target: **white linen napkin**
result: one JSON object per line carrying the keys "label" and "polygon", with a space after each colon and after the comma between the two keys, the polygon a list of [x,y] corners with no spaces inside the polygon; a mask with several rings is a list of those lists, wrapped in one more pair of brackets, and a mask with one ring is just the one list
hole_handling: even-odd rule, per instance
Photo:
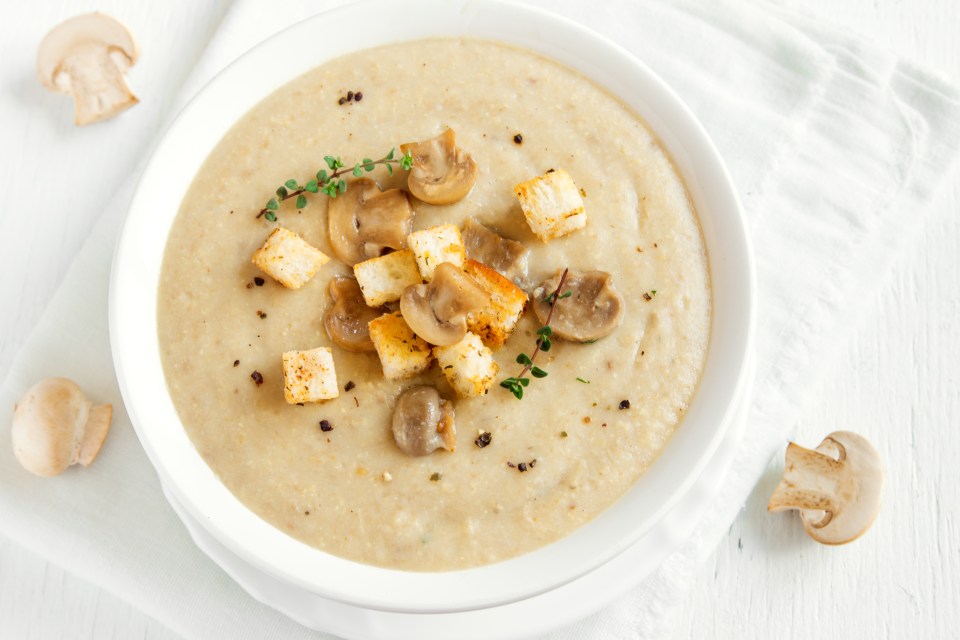
{"label": "white linen napkin", "polygon": [[[763,6],[740,3],[671,4],[610,0],[603,3],[536,0],[537,4],[570,17],[610,37],[637,55],[673,86],[706,126],[727,162],[749,217],[757,258],[760,300],[755,396],[750,407],[746,438],[721,495],[693,536],[646,581],[597,614],[553,634],[557,638],[636,638],[662,635],[689,587],[694,573],[729,526],[774,451],[779,450],[797,412],[864,305],[876,291],[891,261],[917,227],[938,183],[953,161],[960,139],[960,102],[956,89],[920,69],[819,24]],[[76,378],[94,400],[115,403],[114,427],[100,456],[91,468],[50,479],[35,478],[18,467],[10,448],[8,417],[0,423],[0,532],[49,560],[122,598],[186,637],[313,637],[312,633],[250,598],[196,548],[163,497],[157,479],[124,412],[110,360],[106,313],[109,258],[132,191],[132,180],[113,198],[0,390],[0,407],[10,407],[31,383],[48,375]],[[302,0],[263,3],[237,0],[180,95],[180,105],[225,64],[270,33],[342,0],[317,4]]]}

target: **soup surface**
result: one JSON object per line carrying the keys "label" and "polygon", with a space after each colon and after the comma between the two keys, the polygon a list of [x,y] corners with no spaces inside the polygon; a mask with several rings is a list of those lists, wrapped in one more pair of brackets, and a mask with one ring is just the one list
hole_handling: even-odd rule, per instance
{"label": "soup surface", "polygon": [[[275,527],[318,549],[365,563],[412,570],[450,570],[499,561],[546,545],[588,522],[631,487],[668,443],[696,389],[707,350],[711,306],[708,265],[696,215],[672,163],[641,120],[615,98],[583,76],[531,52],[487,41],[450,39],[409,42],[351,54],[322,65],[277,90],[244,116],[211,153],[184,199],[167,243],[159,293],[159,338],[168,386],[181,420],[200,454],[238,499]],[[285,289],[252,266],[250,258],[276,224],[254,217],[279,184],[292,177],[305,182],[321,167],[325,155],[342,156],[346,163],[380,156],[401,143],[432,138],[448,126],[456,131],[458,145],[475,157],[481,173],[470,195],[453,205],[431,206],[413,199],[415,230],[447,222],[462,225],[469,215],[530,248],[529,281],[535,285],[565,268],[609,271],[626,303],[623,325],[592,345],[557,342],[536,360],[550,375],[532,381],[521,401],[497,385],[480,398],[457,399],[436,367],[410,381],[385,381],[376,353],[350,353],[333,345],[322,325],[330,278],[352,270],[334,258],[300,290]],[[389,425],[395,400],[402,389],[430,383],[455,404],[458,450],[410,458],[396,447]],[[512,190],[515,184],[562,166],[585,193],[586,228],[545,244],[531,234]],[[281,353],[332,345],[341,396],[333,401],[297,406],[284,401]],[[278,211],[278,222],[333,257],[327,235],[326,196],[318,193],[301,212],[288,201]],[[501,368],[499,379],[518,374],[517,353],[532,352],[539,324],[529,308],[506,345],[493,353]],[[403,171],[390,178],[380,167],[373,175],[384,188],[405,185]],[[491,444],[481,448],[474,442],[481,430],[491,432]],[[362,101],[339,101],[350,91],[362,93]],[[334,429],[320,430],[321,419]]]}

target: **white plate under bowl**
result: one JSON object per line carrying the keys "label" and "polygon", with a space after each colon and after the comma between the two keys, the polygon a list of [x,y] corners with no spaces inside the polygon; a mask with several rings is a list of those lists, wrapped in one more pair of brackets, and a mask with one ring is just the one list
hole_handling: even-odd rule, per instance
{"label": "white plate under bowl", "polygon": [[[268,39],[227,67],[188,104],[158,145],[138,185],[117,247],[111,279],[109,316],[113,354],[124,402],[143,446],[166,489],[215,540],[258,570],[325,599],[363,608],[397,612],[444,613],[487,608],[514,602],[553,590],[597,568],[627,549],[674,508],[702,471],[729,429],[743,385],[754,326],[755,280],[745,220],[729,176],[709,137],[685,105],[654,73],[620,47],[573,22],[541,10],[500,0],[367,0],[315,16]],[[332,56],[403,40],[454,36],[484,38],[524,46],[580,71],[627,103],[648,123],[675,162],[699,214],[710,263],[714,303],[710,348],[700,385],[679,430],[651,468],[618,502],[585,526],[557,542],[513,559],[473,569],[433,573],[390,570],[353,562],[310,548],[260,519],[233,496],[201,458],[182,427],[165,384],[157,335],[157,290],[166,239],[180,203],[202,163],[231,126],[266,95]]]}

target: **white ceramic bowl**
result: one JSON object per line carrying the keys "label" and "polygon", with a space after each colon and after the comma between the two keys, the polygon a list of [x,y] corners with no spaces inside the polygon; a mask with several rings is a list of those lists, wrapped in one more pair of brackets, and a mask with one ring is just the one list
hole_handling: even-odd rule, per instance
{"label": "white ceramic bowl", "polygon": [[[144,447],[165,486],[198,523],[226,547],[262,571],[324,597],[362,607],[401,612],[453,612],[488,607],[523,599],[555,588],[613,559],[639,538],[677,503],[709,460],[733,418],[736,397],[744,384],[753,332],[755,287],[751,252],[744,219],[734,188],[715,147],[689,110],[659,78],[622,48],[566,19],[530,7],[494,0],[421,0],[416,3],[368,0],[310,18],[263,42],[225,69],[185,108],[160,142],[140,181],[119,242],[112,271],[109,312],[114,360],[126,407]],[[432,573],[387,570],[346,560],[318,551],[288,536],[253,514],[224,487],[198,454],[181,425],[166,388],[157,339],[157,291],[165,242],[182,198],[206,157],[236,120],[269,93],[331,56],[394,42],[439,36],[467,36],[513,43],[534,50],[578,70],[617,95],[645,119],[667,149],[684,178],[699,214],[711,267],[714,309],[710,348],[700,387],[679,430],[653,466],[626,495],[592,522],[554,544],[510,560],[474,569]]]}

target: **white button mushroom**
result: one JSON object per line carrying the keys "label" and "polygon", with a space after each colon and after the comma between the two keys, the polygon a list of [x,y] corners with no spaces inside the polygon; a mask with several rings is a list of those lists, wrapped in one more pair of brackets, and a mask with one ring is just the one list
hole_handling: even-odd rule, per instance
{"label": "white button mushroom", "polygon": [[41,42],[38,49],[37,68],[39,79],[46,88],[73,96],[75,101],[76,125],[85,125],[107,119],[138,103],[138,99],[129,89],[124,75],[127,69],[135,63],[139,55],[138,46],[129,30],[115,18],[99,13],[91,13],[72,18],[62,23],[49,32]]}
{"label": "white button mushroom", "polygon": [[883,475],[879,454],[867,440],[855,433],[840,431],[829,434],[815,450],[809,450],[791,442],[786,451],[785,469],[780,483],[769,500],[768,511],[775,512],[791,509],[798,509],[805,530],[810,537],[823,544],[838,545],[853,541],[870,528],[879,511],[882,491]]}
{"label": "white button mushroom", "polygon": [[109,430],[113,408],[109,404],[93,406],[75,382],[64,378],[49,378],[36,383],[15,406],[11,432],[14,454],[23,467],[34,474],[42,476],[56,476],[75,463],[88,467],[97,455]]}

